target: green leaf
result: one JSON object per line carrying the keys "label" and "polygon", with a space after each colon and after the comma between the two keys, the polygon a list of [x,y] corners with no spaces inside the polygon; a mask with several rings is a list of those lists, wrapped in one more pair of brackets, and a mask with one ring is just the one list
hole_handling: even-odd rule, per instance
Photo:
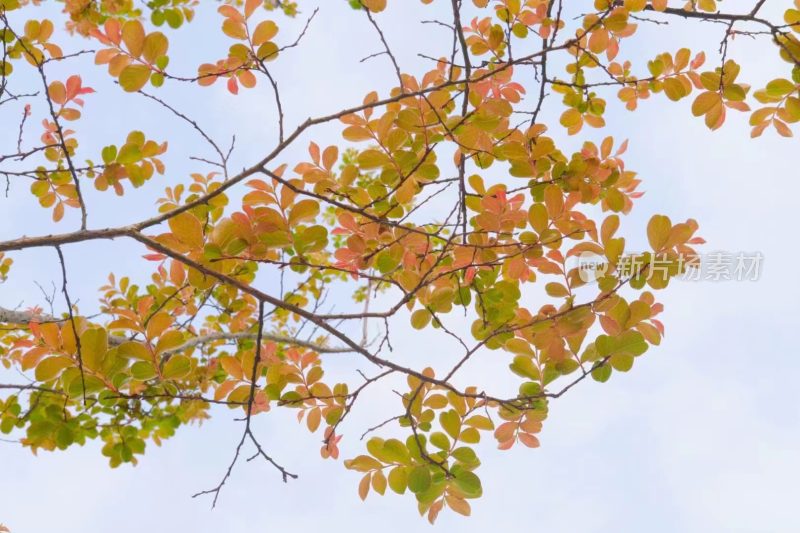
{"label": "green leaf", "polygon": [[390,470],[388,477],[388,483],[391,490],[398,494],[404,494],[408,485],[408,476],[405,467],[399,466]]}
{"label": "green leaf", "polygon": [[408,477],[408,487],[413,493],[417,494],[427,491],[431,484],[431,477],[429,469],[427,466],[416,466],[411,472]]}
{"label": "green leaf", "polygon": [[131,376],[138,380],[144,381],[152,379],[157,376],[157,371],[151,362],[145,361],[138,361],[131,366],[130,370]]}
{"label": "green leaf", "polygon": [[482,487],[480,479],[477,475],[470,471],[457,471],[454,468],[455,482],[458,488],[462,490],[467,498],[479,498],[482,494]]}
{"label": "green leaf", "polygon": [[534,380],[540,379],[540,374],[538,370],[534,365],[530,357],[523,356],[516,356],[510,366],[510,370],[521,377],[525,377]]}
{"label": "green leaf", "polygon": [[388,439],[383,444],[381,458],[389,462],[403,463],[404,464],[409,462],[410,458],[409,451],[403,442],[397,439]]}
{"label": "green leaf", "polygon": [[769,82],[766,87],[766,91],[770,96],[782,97],[796,90],[796,85],[789,80],[781,78],[777,78]]}
{"label": "green leaf", "polygon": [[163,376],[167,379],[180,379],[186,377],[191,371],[191,360],[189,357],[182,355],[172,355],[164,366]]}
{"label": "green leaf", "polygon": [[426,309],[419,309],[412,314],[411,319],[411,324],[414,329],[420,330],[428,325],[432,317],[431,313]]}
{"label": "green leaf", "polygon": [[619,353],[611,356],[609,362],[612,367],[616,370],[624,372],[628,371],[632,368],[634,360],[634,356],[629,354],[623,353]]}
{"label": "green leaf", "polygon": [[121,164],[129,164],[138,162],[142,159],[142,155],[139,146],[132,143],[127,143],[123,145],[116,157],[117,162]]}
{"label": "green leaf", "polygon": [[612,369],[607,365],[602,365],[592,370],[591,374],[593,379],[599,382],[603,383],[607,381],[610,377],[612,373]]}
{"label": "green leaf", "polygon": [[466,466],[470,467],[474,467],[480,465],[480,461],[472,448],[466,447],[460,447],[453,451],[452,456],[455,459]]}
{"label": "green leaf", "polygon": [[295,236],[294,240],[296,250],[300,253],[316,252],[324,248],[328,243],[328,231],[324,226],[316,225],[304,229],[300,234]]}
{"label": "green leaf", "polygon": [[105,164],[109,164],[115,161],[117,156],[117,149],[115,145],[110,145],[103,148],[102,153],[102,159]]}
{"label": "green leaf", "polygon": [[434,446],[443,450],[449,450],[451,445],[448,437],[443,433],[439,432],[435,432],[430,435],[430,443]]}

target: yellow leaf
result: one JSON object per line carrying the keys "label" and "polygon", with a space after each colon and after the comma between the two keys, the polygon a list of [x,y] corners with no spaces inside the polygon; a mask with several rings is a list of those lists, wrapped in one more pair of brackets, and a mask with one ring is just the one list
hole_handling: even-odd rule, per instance
{"label": "yellow leaf", "polygon": [[168,39],[162,32],[154,32],[146,36],[144,42],[143,51],[144,59],[150,63],[155,63],[158,59],[166,54],[168,49]]}
{"label": "yellow leaf", "polygon": [[199,248],[203,246],[203,230],[202,225],[198,219],[190,213],[184,212],[174,217],[169,220],[169,227],[176,238],[185,244],[193,248]]}
{"label": "yellow leaf", "polygon": [[578,124],[581,122],[581,113],[576,109],[572,108],[567,110],[561,115],[560,119],[560,123],[565,127],[569,128]]}
{"label": "yellow leaf", "polygon": [[667,96],[670,100],[677,101],[686,96],[686,91],[684,86],[679,79],[673,77],[665,79],[663,83],[664,87],[664,91]]}
{"label": "yellow leaf", "polygon": [[128,50],[133,56],[138,58],[142,54],[145,41],[145,32],[141,23],[137,20],[129,20],[123,25],[122,32],[122,38],[125,45]]}
{"label": "yellow leaf", "polygon": [[144,65],[130,65],[122,69],[119,78],[119,82],[123,89],[128,92],[135,92],[141,89],[148,81],[151,73],[150,69]]}
{"label": "yellow leaf", "polygon": [[252,35],[252,41],[254,45],[258,46],[272,39],[278,32],[278,27],[272,20],[265,20],[257,26]]}
{"label": "yellow leaf", "polygon": [[648,240],[653,250],[658,251],[662,249],[669,239],[670,231],[672,227],[670,219],[668,217],[660,215],[656,215],[651,218],[648,224],[647,230]]}
{"label": "yellow leaf", "polygon": [[94,370],[98,370],[102,365],[103,360],[108,350],[108,338],[106,330],[102,328],[91,328],[86,330],[80,335],[81,355],[83,364],[90,369]]}
{"label": "yellow leaf", "polygon": [[692,113],[696,116],[700,116],[704,115],[715,106],[721,104],[721,98],[718,93],[709,91],[700,94],[693,103],[692,108]]}
{"label": "yellow leaf", "polygon": [[362,0],[363,4],[371,11],[376,13],[382,11],[386,8],[386,4],[387,4],[386,0]]}
{"label": "yellow leaf", "polygon": [[48,95],[53,102],[53,103],[61,105],[66,101],[66,89],[64,85],[59,81],[55,81],[49,85],[48,90]]}
{"label": "yellow leaf", "polygon": [[232,38],[242,40],[247,38],[247,34],[245,25],[241,22],[238,21],[231,18],[226,18],[222,25],[222,29],[225,34]]}
{"label": "yellow leaf", "polygon": [[71,358],[63,356],[54,356],[42,360],[37,366],[35,372],[36,381],[47,382],[54,379],[66,368],[74,364]]}
{"label": "yellow leaf", "polygon": [[628,11],[632,12],[636,12],[644,10],[647,4],[647,0],[625,0],[625,7]]}

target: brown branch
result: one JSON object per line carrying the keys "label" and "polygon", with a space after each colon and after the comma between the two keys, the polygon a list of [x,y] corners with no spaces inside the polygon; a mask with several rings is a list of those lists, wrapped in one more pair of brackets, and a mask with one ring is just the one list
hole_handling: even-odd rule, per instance
{"label": "brown branch", "polygon": [[82,394],[84,405],[87,405],[86,389],[81,342],[79,333],[75,321],[72,302],[67,287],[67,276],[65,260],[62,252],[60,246],[54,246],[59,259],[62,276],[62,290],[66,303],[69,316],[69,321],[74,336],[79,369],[81,378]]}

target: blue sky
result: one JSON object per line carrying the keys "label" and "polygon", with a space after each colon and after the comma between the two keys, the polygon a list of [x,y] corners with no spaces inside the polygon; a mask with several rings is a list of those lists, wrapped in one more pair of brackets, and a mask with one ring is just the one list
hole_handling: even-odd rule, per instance
{"label": "blue sky", "polygon": [[[481,446],[484,497],[474,504],[471,519],[444,513],[434,528],[444,531],[484,531],[488,528],[573,533],[606,532],[791,532],[800,530],[800,519],[795,511],[800,475],[800,404],[796,396],[798,307],[797,269],[800,253],[794,244],[798,143],[770,133],[751,141],[745,117],[732,116],[722,130],[712,133],[689,113],[689,103],[667,104],[656,98],[632,114],[611,102],[608,134],[631,140],[625,164],[640,173],[646,192],[622,228],[640,241],[650,215],[663,212],[675,220],[698,219],[709,250],[761,252],[765,258],[758,282],[678,282],[658,296],[665,304],[666,337],[661,346],[648,352],[629,374],[616,374],[605,386],[588,382],[552,404],[538,450],[494,451],[491,442]],[[427,528],[410,497],[371,495],[365,504],[356,496],[357,475],[318,457],[319,441],[296,424],[292,414],[275,411],[256,420],[256,428],[269,450],[301,478],[285,485],[269,466],[253,463],[238,466],[213,512],[208,500],[191,499],[190,494],[215,485],[227,466],[241,429],[223,409],[203,427],[187,427],[160,448],[151,446],[139,466],[109,470],[97,444],[33,458],[29,451],[0,442],[0,518],[14,533],[56,531],[89,533],[263,531],[276,529],[397,532]],[[393,71],[384,57],[360,63],[358,59],[381,49],[366,19],[340,2],[326,0],[302,45],[274,63],[287,103],[289,125],[357,103],[368,90],[387,88]],[[169,173],[122,200],[90,192],[90,224],[95,227],[131,222],[153,212],[152,201],[167,183],[175,184],[197,169],[185,157],[206,151],[200,140],[183,125],[140,100],[122,93],[103,75],[85,80],[99,91],[87,98],[86,119],[78,123],[87,155],[124,138],[130,121],[156,140],[170,139]],[[268,86],[264,84],[231,100],[221,87],[197,91],[165,87],[160,95],[199,119],[224,144],[237,133],[236,168],[256,160],[275,142],[275,114]],[[418,73],[427,65],[415,53],[439,54],[448,37],[431,25],[418,25],[422,18],[448,18],[445,8],[398,0],[379,18],[404,70]],[[86,309],[95,304],[96,290],[110,271],[137,273],[142,249],[120,240],[65,248],[73,289]],[[10,283],[0,285],[0,306],[42,303],[33,280],[59,282],[53,250],[36,250],[18,254]],[[701,45],[712,62],[721,36],[721,26],[675,23],[667,29],[647,29],[632,57],[647,57],[691,43]],[[13,184],[10,198],[0,197],[0,239],[52,232],[48,216],[26,193],[27,184]],[[744,65],[742,76],[758,85],[782,68],[769,45],[739,38],[729,52]],[[445,363],[453,346],[438,335],[397,330],[395,352],[411,361]],[[383,395],[367,396],[345,426],[344,458],[360,452],[359,431],[380,421],[392,406]],[[173,39],[175,66],[184,52],[215,58],[221,52],[202,36],[220,22],[210,14]],[[464,374],[501,387],[506,381],[497,373],[497,353],[488,353]],[[323,128],[312,137],[321,144],[338,142],[336,128]],[[286,154],[289,161],[304,157],[308,136]],[[291,41],[302,21],[282,24],[282,38]],[[0,146],[11,146],[16,129],[0,129]],[[777,13],[788,3],[774,0],[764,9]]]}

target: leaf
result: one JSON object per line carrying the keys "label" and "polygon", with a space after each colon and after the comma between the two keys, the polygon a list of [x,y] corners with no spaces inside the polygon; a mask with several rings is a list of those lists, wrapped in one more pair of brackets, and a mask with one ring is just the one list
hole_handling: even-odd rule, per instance
{"label": "leaf", "polygon": [[429,469],[427,466],[416,466],[410,473],[408,477],[408,489],[415,494],[419,494],[425,492],[431,486],[431,477]]}
{"label": "leaf", "polygon": [[576,109],[568,109],[561,115],[560,120],[561,125],[568,128],[571,128],[581,123],[582,119],[580,112]]}
{"label": "leaf", "polygon": [[625,7],[628,11],[635,12],[641,11],[645,9],[648,0],[625,0]]}
{"label": "leaf", "polygon": [[692,112],[694,116],[701,116],[706,114],[714,107],[721,104],[721,98],[719,94],[715,92],[708,91],[698,95],[698,96],[693,103],[692,108]]}
{"label": "leaf", "polygon": [[629,354],[615,354],[611,356],[609,361],[611,366],[616,370],[624,372],[628,371],[632,368],[634,360],[633,356]]}
{"label": "leaf", "polygon": [[263,0],[246,0],[245,5],[245,11],[244,9],[245,18],[250,18],[257,8],[263,6],[264,3]]}
{"label": "leaf", "polygon": [[551,184],[546,187],[544,193],[544,199],[548,214],[551,219],[556,219],[560,217],[564,208],[564,200],[562,190],[557,185]]}
{"label": "leaf", "polygon": [[667,96],[670,100],[677,101],[686,96],[686,91],[684,86],[678,78],[672,77],[664,80],[664,91]]}
{"label": "leaf", "polygon": [[119,83],[124,90],[128,92],[135,92],[140,90],[148,81],[151,73],[150,69],[144,65],[127,65],[121,72],[119,78]]}
{"label": "leaf", "polygon": [[432,316],[430,312],[426,309],[420,309],[412,313],[411,320],[411,324],[414,329],[420,330],[426,327],[430,323]]}
{"label": "leaf", "polygon": [[133,56],[138,58],[142,54],[145,41],[145,32],[141,23],[137,20],[129,20],[122,26],[122,39],[127,49]]}
{"label": "leaf", "polygon": [[456,484],[464,493],[467,498],[476,498],[481,496],[482,492],[482,487],[480,479],[477,475],[469,471],[463,471],[455,474],[455,480]]}
{"label": "leaf", "polygon": [[191,371],[191,360],[189,357],[182,355],[172,355],[164,366],[163,375],[165,379],[181,379],[187,376]]}
{"label": "leaf", "polygon": [[[487,417],[482,415],[475,415],[466,420],[465,419],[465,424],[477,429],[486,430],[494,430],[494,425],[491,420]],[[470,448],[464,448],[468,450]]]}
{"label": "leaf", "polygon": [[318,201],[307,199],[299,202],[291,208],[288,220],[290,225],[295,225],[300,222],[305,221],[312,220],[320,213],[320,207]]}
{"label": "leaf", "polygon": [[408,485],[408,476],[405,467],[399,466],[390,470],[388,477],[388,484],[391,490],[398,494],[404,494]]}
{"label": "leaf", "polygon": [[459,437],[461,426],[461,420],[458,414],[455,410],[450,410],[445,412],[440,413],[439,419],[440,423],[447,433],[454,439]]}
{"label": "leaf", "polygon": [[537,448],[541,445],[537,437],[531,434],[525,433],[519,433],[519,439],[526,447],[531,448]]}
{"label": "leaf", "polygon": [[382,495],[385,493],[387,482],[386,478],[382,472],[379,470],[374,472],[372,476],[372,488],[378,493]]}
{"label": "leaf", "polygon": [[278,46],[273,42],[267,41],[258,48],[257,55],[258,58],[265,61],[271,61],[277,58],[279,51]]}
{"label": "leaf", "polygon": [[261,21],[252,34],[252,41],[255,46],[259,46],[266,42],[271,40],[278,32],[278,26],[271,20]]}
{"label": "leaf", "polygon": [[361,168],[368,169],[379,168],[388,162],[388,157],[381,151],[372,149],[368,149],[360,153],[358,157],[358,163]]}
{"label": "leaf", "polygon": [[152,354],[143,343],[130,341],[122,344],[117,348],[117,354],[123,357],[141,360],[149,360],[152,356]]}
{"label": "leaf", "polygon": [[606,382],[610,377],[612,373],[612,369],[607,365],[602,365],[592,370],[591,375],[594,380],[602,383]]}
{"label": "leaf", "polygon": [[154,378],[158,375],[156,370],[152,363],[148,361],[138,361],[131,366],[130,370],[131,376],[138,380],[143,381],[149,380]]}
{"label": "leaf", "polygon": [[247,38],[247,32],[245,24],[241,21],[230,18],[226,18],[223,22],[222,29],[225,34],[230,37],[239,40],[243,40]]}
{"label": "leaf", "polygon": [[363,4],[372,12],[377,13],[382,11],[386,8],[387,0],[362,0]]}
{"label": "leaf", "polygon": [[780,78],[771,81],[767,84],[766,89],[767,94],[778,97],[782,97],[792,92],[797,90],[796,85],[789,80]]}
{"label": "leaf", "polygon": [[624,194],[617,189],[613,188],[607,191],[606,196],[606,201],[608,206],[612,211],[619,212],[623,211],[625,207],[625,198]]}
{"label": "leaf", "polygon": [[128,142],[127,144],[123,145],[116,157],[116,162],[125,165],[138,162],[142,159],[142,155],[139,146]]}
{"label": "leaf", "polygon": [[359,497],[364,501],[369,493],[370,485],[371,474],[367,473],[361,480],[359,484],[358,491]]}
{"label": "leaf", "polygon": [[84,365],[93,370],[99,369],[108,350],[108,338],[106,330],[102,328],[92,328],[85,330],[80,336],[81,356]]}
{"label": "leaf", "polygon": [[549,221],[547,209],[544,204],[536,203],[529,208],[528,219],[533,229],[540,233],[547,229],[548,223]]}
{"label": "leaf", "polygon": [[155,31],[147,35],[144,42],[143,51],[144,59],[149,63],[153,64],[161,57],[167,53],[169,43],[167,38],[163,33]]}
{"label": "leaf", "polygon": [[53,102],[60,105],[66,102],[66,89],[63,83],[59,81],[54,81],[49,85],[48,90],[48,95]]}
{"label": "leaf", "polygon": [[204,243],[203,228],[199,220],[192,214],[187,211],[169,219],[168,223],[171,230],[175,237],[182,242],[192,248],[202,248]]}
{"label": "leaf", "polygon": [[649,221],[647,229],[648,240],[652,249],[655,251],[660,251],[668,241],[672,227],[670,219],[668,217],[660,215],[655,215]]}
{"label": "leaf", "polygon": [[36,380],[42,382],[48,382],[54,380],[66,367],[74,366],[74,362],[71,358],[64,356],[53,356],[43,360],[36,366],[35,373]]}

